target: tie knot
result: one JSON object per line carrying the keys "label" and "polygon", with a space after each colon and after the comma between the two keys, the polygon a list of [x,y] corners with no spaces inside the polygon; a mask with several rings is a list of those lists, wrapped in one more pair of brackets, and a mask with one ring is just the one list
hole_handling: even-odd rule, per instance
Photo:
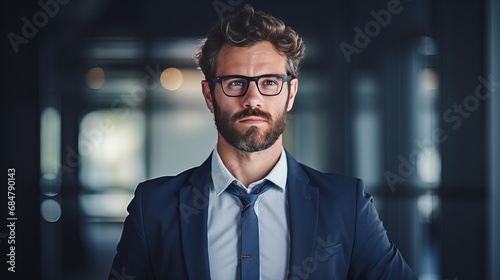
{"label": "tie knot", "polygon": [[270,181],[266,180],[261,184],[259,185],[254,187],[250,193],[248,193],[240,188],[235,182],[231,183],[226,189],[229,193],[238,197],[243,205],[242,212],[250,206],[254,207],[253,206],[255,202],[259,195],[265,192],[270,188],[272,183]]}

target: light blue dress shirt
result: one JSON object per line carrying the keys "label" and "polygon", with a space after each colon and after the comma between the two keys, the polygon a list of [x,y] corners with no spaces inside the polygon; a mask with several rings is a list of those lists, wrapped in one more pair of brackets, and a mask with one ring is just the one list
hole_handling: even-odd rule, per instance
{"label": "light blue dress shirt", "polygon": [[[235,180],[244,189],[242,184],[227,170],[215,148],[213,152],[211,165],[213,185],[210,189],[209,199],[207,228],[208,232],[208,248],[211,280],[234,280],[240,279],[238,272],[238,265],[240,253],[240,217],[241,203],[238,198],[223,190]],[[280,159],[268,175],[261,180],[252,183],[248,186],[247,193],[266,179],[276,184],[267,191],[259,196],[255,204],[254,208],[259,221],[260,280],[276,280],[285,279],[287,275],[290,249],[290,241],[288,215],[288,208],[286,196],[287,162],[285,152],[283,148]]]}

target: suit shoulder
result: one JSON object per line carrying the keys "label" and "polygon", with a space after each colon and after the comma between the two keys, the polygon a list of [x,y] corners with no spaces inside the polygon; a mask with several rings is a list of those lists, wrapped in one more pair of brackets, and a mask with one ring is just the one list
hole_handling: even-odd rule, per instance
{"label": "suit shoulder", "polygon": [[323,172],[303,164],[300,164],[311,180],[324,180],[333,181],[346,184],[357,184],[362,180],[359,178],[342,174],[338,173],[333,173]]}
{"label": "suit shoulder", "polygon": [[332,185],[343,187],[347,187],[351,188],[356,186],[361,183],[362,185],[362,180],[359,178],[342,174],[336,173],[330,173],[319,171],[303,164],[300,164],[303,169],[306,173],[311,181],[312,184],[317,186]]}

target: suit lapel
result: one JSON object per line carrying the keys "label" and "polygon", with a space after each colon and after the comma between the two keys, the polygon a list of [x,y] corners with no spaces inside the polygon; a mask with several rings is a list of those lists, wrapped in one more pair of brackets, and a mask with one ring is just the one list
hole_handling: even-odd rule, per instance
{"label": "suit lapel", "polygon": [[296,160],[287,153],[288,170],[287,183],[288,201],[290,228],[291,247],[289,268],[295,265],[301,266],[306,258],[313,256],[318,216],[318,189],[309,183],[309,178],[302,167],[298,164]]}
{"label": "suit lapel", "polygon": [[211,157],[209,157],[201,166],[194,171],[190,177],[190,185],[181,188],[180,193],[179,209],[180,213],[181,235],[182,246],[188,274],[190,279],[210,279],[209,259],[208,254],[207,226],[209,190],[212,183],[211,176]]}

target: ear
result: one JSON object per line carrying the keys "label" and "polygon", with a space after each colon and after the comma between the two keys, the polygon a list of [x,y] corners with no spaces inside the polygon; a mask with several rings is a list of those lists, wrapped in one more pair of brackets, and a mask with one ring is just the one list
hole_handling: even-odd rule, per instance
{"label": "ear", "polygon": [[287,108],[287,112],[288,112],[292,109],[294,102],[298,89],[298,78],[293,78],[290,82],[290,86],[288,99],[289,99]]}
{"label": "ear", "polygon": [[214,108],[213,103],[212,96],[209,84],[206,80],[203,80],[201,83],[202,90],[203,96],[205,100],[207,107],[210,111],[212,113],[214,112]]}

